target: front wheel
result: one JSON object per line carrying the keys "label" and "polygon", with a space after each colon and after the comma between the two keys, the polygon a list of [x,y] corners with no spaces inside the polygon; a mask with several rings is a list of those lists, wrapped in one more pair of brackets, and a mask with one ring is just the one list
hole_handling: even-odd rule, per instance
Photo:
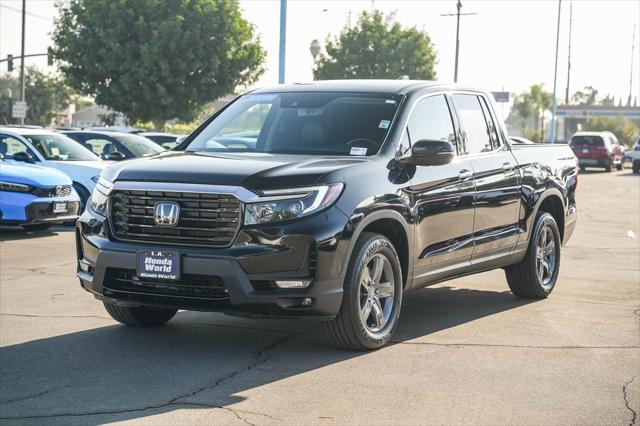
{"label": "front wheel", "polygon": [[559,270],[561,241],[559,231],[555,220],[551,214],[544,212],[537,217],[530,240],[528,250],[524,258],[520,263],[507,267],[505,271],[508,284],[513,294],[522,298],[546,298],[551,292],[555,286]]}
{"label": "front wheel", "polygon": [[342,304],[336,318],[326,324],[326,331],[331,342],[337,346],[359,350],[370,350],[382,347],[391,339],[397,325],[401,307],[403,290],[401,265],[396,251],[392,243],[385,237],[378,234],[365,232],[358,239],[353,250],[346,274]]}
{"label": "front wheel", "polygon": [[119,306],[108,302],[104,302],[104,306],[106,310],[113,319],[123,324],[133,326],[147,326],[147,327],[163,325],[175,316],[177,310],[173,309],[138,307],[129,307]]}

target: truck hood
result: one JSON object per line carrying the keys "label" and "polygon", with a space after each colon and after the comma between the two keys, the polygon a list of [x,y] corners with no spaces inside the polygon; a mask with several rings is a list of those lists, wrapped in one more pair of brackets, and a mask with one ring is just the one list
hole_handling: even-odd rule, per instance
{"label": "truck hood", "polygon": [[71,185],[71,179],[64,173],[53,168],[25,163],[10,163],[3,160],[0,164],[0,180],[7,182],[22,184],[40,188],[54,187],[60,185]]}
{"label": "truck hood", "polygon": [[368,163],[367,158],[354,158],[335,156],[317,156],[259,153],[223,153],[187,152],[181,151],[163,153],[150,157],[135,159],[116,163],[104,170],[102,176],[111,182],[122,181],[166,182],[241,186],[250,189],[278,188],[316,184],[326,174],[342,169]]}

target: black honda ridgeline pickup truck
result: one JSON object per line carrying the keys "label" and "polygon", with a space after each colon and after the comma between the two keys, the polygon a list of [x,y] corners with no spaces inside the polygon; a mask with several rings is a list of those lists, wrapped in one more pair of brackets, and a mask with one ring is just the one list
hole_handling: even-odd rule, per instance
{"label": "black honda ridgeline pickup truck", "polygon": [[559,273],[561,245],[569,239],[576,225],[577,161],[568,145],[512,145],[487,93],[470,88],[424,81],[397,80],[331,81],[279,86],[242,95],[215,114],[172,151],[113,164],[103,172],[85,212],[77,222],[78,275],[82,286],[102,301],[109,314],[120,323],[136,326],[157,326],[168,322],[180,309],[265,317],[314,318],[324,320],[329,338],[337,345],[362,350],[379,348],[389,341],[398,323],[403,297],[411,297],[411,290],[465,275],[503,267],[510,290],[520,298],[545,298],[553,290]]}

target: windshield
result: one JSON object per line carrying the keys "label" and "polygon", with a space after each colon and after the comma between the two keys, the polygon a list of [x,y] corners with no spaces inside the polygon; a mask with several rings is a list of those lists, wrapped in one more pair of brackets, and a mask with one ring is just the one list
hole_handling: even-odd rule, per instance
{"label": "windshield", "polygon": [[111,135],[124,145],[133,155],[137,157],[149,155],[165,151],[165,149],[148,139],[144,137],[133,134],[124,134],[120,135]]}
{"label": "windshield", "polygon": [[39,151],[46,160],[59,161],[94,161],[100,159],[90,151],[82,146],[77,142],[65,136],[58,134],[44,134],[42,135],[25,135],[24,137],[29,140],[34,147]]}
{"label": "windshield", "polygon": [[375,155],[384,141],[399,104],[400,97],[395,95],[352,93],[313,92],[309,93],[273,93],[245,95],[231,105],[198,134],[186,149],[190,151],[287,153],[292,154],[343,155]]}

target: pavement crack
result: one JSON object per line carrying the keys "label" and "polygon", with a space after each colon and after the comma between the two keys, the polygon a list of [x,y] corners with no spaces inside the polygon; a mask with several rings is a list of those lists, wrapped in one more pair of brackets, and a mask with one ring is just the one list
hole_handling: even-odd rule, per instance
{"label": "pavement crack", "polygon": [[112,320],[112,318],[108,317],[101,316],[95,315],[50,315],[30,314],[8,313],[0,313],[0,316],[14,316],[18,317],[39,318],[95,318],[99,319]]}
{"label": "pavement crack", "polygon": [[67,386],[59,386],[49,389],[45,390],[35,394],[18,397],[11,399],[0,401],[0,405],[12,403],[36,398],[66,387]]}
{"label": "pavement crack", "polygon": [[634,375],[630,380],[625,383],[622,388],[623,395],[623,399],[626,407],[631,413],[632,416],[630,421],[629,426],[631,426],[635,425],[637,419],[637,415],[636,411],[632,408],[631,408],[628,397],[628,393],[627,390],[629,385],[634,381],[635,377]]}
{"label": "pavement crack", "polygon": [[531,345],[521,345],[499,344],[466,343],[446,343],[424,342],[408,342],[393,340],[390,343],[404,345],[419,345],[432,346],[455,347],[492,347],[513,348],[536,349],[558,349],[562,350],[567,349],[640,349],[640,346],[553,346]]}
{"label": "pavement crack", "polygon": [[[242,373],[247,372],[269,361],[271,357],[268,352],[283,344],[295,334],[290,334],[258,350],[253,362],[249,365],[241,369],[235,370],[217,380],[211,385],[200,388],[195,391],[175,397],[167,402],[148,405],[142,407],[126,409],[102,410],[91,411],[47,414],[33,414],[21,416],[0,416],[0,420],[41,419],[68,417],[80,417],[98,415],[108,415],[132,413],[165,408],[170,406],[191,405],[198,405],[213,408],[217,408],[231,412],[240,420],[249,425],[256,426],[239,414],[242,411],[236,409],[232,409],[228,407],[203,403],[180,401],[182,399],[191,397],[207,390],[212,389]],[[48,390],[40,393],[45,394],[54,390]]]}

